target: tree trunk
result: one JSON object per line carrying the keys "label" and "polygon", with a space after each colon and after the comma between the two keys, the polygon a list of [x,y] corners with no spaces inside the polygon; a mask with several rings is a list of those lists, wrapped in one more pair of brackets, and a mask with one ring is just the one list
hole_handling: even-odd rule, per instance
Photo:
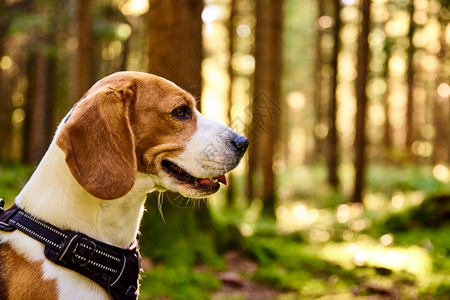
{"label": "tree trunk", "polygon": [[390,86],[389,80],[390,82],[389,67],[389,61],[391,54],[392,43],[390,40],[386,40],[384,50],[386,57],[384,64],[382,75],[384,78],[386,85],[386,89],[384,95],[384,112],[385,116],[384,131],[384,153],[383,155],[385,163],[391,162],[390,155],[393,149],[393,143],[392,126],[390,116],[390,104],[389,99],[391,91],[390,90]]}
{"label": "tree trunk", "polygon": [[[11,135],[12,131],[12,125],[11,120],[13,109],[11,102],[11,81],[7,79],[5,72],[0,71],[0,91],[2,96],[0,100],[0,162],[11,162],[11,145],[12,139]],[[0,53],[0,57],[2,57],[1,52]]]}
{"label": "tree trunk", "polygon": [[[232,114],[231,114],[233,103],[233,83],[235,75],[232,65],[232,58],[234,53],[235,43],[235,36],[236,28],[234,19],[236,14],[236,0],[231,0],[230,7],[230,16],[228,22],[229,45],[228,49],[229,55],[228,68],[228,72],[229,82],[227,99],[228,101],[227,114],[228,124],[231,125],[232,121]],[[229,183],[227,191],[227,201],[228,205],[232,205],[234,198],[234,177],[232,173],[230,173],[227,179]]]}
{"label": "tree trunk", "polygon": [[76,35],[78,43],[76,54],[75,90],[75,102],[79,100],[87,91],[93,83],[94,79],[91,67],[93,66],[92,57],[93,50],[92,47],[92,22],[91,9],[92,1],[88,0],[75,0],[75,19]]}
{"label": "tree trunk", "polygon": [[362,0],[361,4],[362,20],[362,29],[359,36],[358,43],[357,58],[358,56],[357,67],[356,91],[357,103],[356,124],[355,147],[355,160],[354,164],[355,168],[355,175],[353,201],[356,202],[362,202],[363,198],[363,192],[365,181],[366,157],[365,153],[366,143],[366,135],[365,131],[366,119],[367,99],[366,90],[368,70],[369,52],[368,37],[370,29],[370,12],[371,0]]}
{"label": "tree trunk", "polygon": [[254,96],[252,110],[253,116],[252,125],[255,129],[259,127],[260,136],[256,136],[256,139],[260,139],[261,148],[257,149],[254,148],[252,154],[256,151],[261,151],[261,159],[259,160],[262,172],[263,181],[262,184],[262,198],[264,205],[264,213],[270,216],[274,215],[276,192],[275,175],[273,169],[273,159],[277,137],[278,119],[281,112],[280,107],[280,90],[281,66],[281,58],[283,1],[277,0],[262,0],[256,2],[256,19],[257,21],[255,31],[255,59]]}
{"label": "tree trunk", "polygon": [[415,51],[415,48],[413,43],[414,27],[413,17],[414,13],[414,0],[410,0],[409,7],[408,7],[410,19],[409,31],[408,36],[409,43],[407,63],[407,101],[406,124],[406,152],[411,160],[413,157],[412,151],[411,151],[414,140],[414,89],[414,64],[413,59]]}
{"label": "tree trunk", "polygon": [[[445,95],[441,94],[439,88],[436,94],[434,118],[435,124],[435,129],[433,161],[435,164],[442,163],[449,163],[450,155],[449,156],[450,148],[449,140],[450,138],[449,123],[450,115],[449,117],[450,109],[448,99]],[[439,21],[441,25],[440,46],[440,50],[438,56],[440,64],[438,74],[438,84],[448,83],[449,76],[446,71],[446,49],[447,51],[446,42],[446,29],[448,21],[445,21],[442,15],[439,16]]]}
{"label": "tree trunk", "polygon": [[[322,77],[323,57],[322,48],[323,32],[324,28],[319,25],[319,21],[321,17],[325,15],[324,4],[325,6],[324,0],[317,0],[318,8],[316,30],[316,42],[315,49],[316,53],[315,60],[315,77],[314,100],[315,122],[315,128],[320,125],[323,121],[323,107],[322,87],[323,75]],[[326,156],[324,153],[325,149],[324,148],[323,137],[319,137],[314,131],[314,144],[316,159],[318,155],[322,155]]]}
{"label": "tree trunk", "polygon": [[149,70],[150,72],[163,77],[173,82],[197,97],[201,96],[201,64],[203,56],[202,47],[202,22],[201,15],[203,7],[203,1],[193,0],[150,0],[150,6],[148,22],[149,38]]}
{"label": "tree trunk", "polygon": [[24,139],[23,158],[26,163],[37,164],[41,159],[45,153],[51,141],[56,125],[54,121],[54,110],[56,103],[56,91],[57,87],[56,72],[56,51],[52,51],[52,47],[56,44],[57,6],[56,1],[49,1],[48,7],[37,7],[37,10],[45,10],[49,19],[47,23],[39,28],[34,29],[30,34],[30,49],[37,49],[31,52],[29,60],[29,68],[27,74],[29,83],[27,93],[26,114],[24,132]]}
{"label": "tree trunk", "polygon": [[[0,98],[0,162],[9,162],[11,157],[10,155],[11,143],[12,139],[11,138],[12,127],[11,120],[12,111],[11,96],[11,83],[7,75],[6,70],[0,69],[0,92],[2,96]],[[8,16],[10,12],[3,0],[0,4],[0,62],[6,53],[6,34],[4,34],[9,27],[10,23]]]}
{"label": "tree trunk", "polygon": [[[10,98],[11,94],[11,88],[10,83],[7,77],[6,71],[0,69],[0,92],[2,96],[0,99],[0,162],[9,162],[10,158],[11,132],[11,121],[12,107]],[[5,39],[4,35],[0,35],[0,60],[4,55],[5,43]],[[0,25],[0,32],[4,32],[6,26]],[[0,23],[4,23],[1,20],[0,18]]]}
{"label": "tree trunk", "polygon": [[30,65],[28,94],[26,108],[26,114],[24,136],[24,154],[23,158],[25,163],[37,164],[40,160],[48,147],[46,131],[46,123],[49,119],[47,113],[47,93],[46,89],[48,61],[43,53],[34,53],[29,61]]}
{"label": "tree trunk", "polygon": [[337,97],[338,61],[338,57],[340,50],[340,37],[341,21],[340,19],[341,5],[339,1],[335,1],[335,17],[334,40],[333,55],[331,63],[333,70],[331,78],[331,88],[328,113],[329,131],[327,139],[327,153],[328,177],[328,184],[335,189],[337,189],[339,184],[338,171],[338,138],[336,122],[337,120],[337,102],[336,95]]}
{"label": "tree trunk", "polygon": [[[201,97],[201,66],[203,55],[202,32],[202,22],[201,15],[203,8],[203,1],[193,0],[150,0],[150,7],[148,15],[149,61],[149,72],[163,77],[172,81],[180,87],[185,89],[196,97]],[[211,229],[213,226],[212,219],[206,206],[200,204],[198,211],[190,210],[191,211],[181,210],[175,203],[164,205],[164,214],[168,222],[173,218],[177,219],[182,218],[188,214],[196,214],[191,219],[196,220],[198,228],[207,228]],[[180,224],[188,226],[181,221]]]}

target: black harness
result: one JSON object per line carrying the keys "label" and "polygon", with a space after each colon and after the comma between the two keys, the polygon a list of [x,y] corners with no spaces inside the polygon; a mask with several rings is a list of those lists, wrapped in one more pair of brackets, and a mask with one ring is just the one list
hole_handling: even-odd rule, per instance
{"label": "black harness", "polygon": [[59,265],[77,272],[92,280],[105,289],[113,299],[128,300],[132,300],[137,299],[139,286],[140,256],[137,241],[128,249],[119,248],[99,241],[81,233],[68,230],[62,230],[46,222],[36,218],[22,209],[15,205],[6,211],[3,208],[3,200],[0,199],[0,231],[13,231],[17,229],[45,245],[45,256],[51,261]]}

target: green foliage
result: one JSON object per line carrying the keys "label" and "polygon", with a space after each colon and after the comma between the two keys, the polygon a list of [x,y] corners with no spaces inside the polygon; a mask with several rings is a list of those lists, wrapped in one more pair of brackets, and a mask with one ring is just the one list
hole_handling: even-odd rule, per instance
{"label": "green foliage", "polygon": [[163,209],[168,207],[165,216],[166,223],[158,212],[156,195],[152,194],[148,198],[146,206],[147,210],[142,221],[141,226],[142,235],[141,240],[141,247],[143,254],[155,261],[162,263],[167,266],[177,266],[192,267],[198,264],[203,264],[219,268],[223,267],[223,262],[221,258],[218,254],[215,245],[215,232],[212,227],[203,227],[197,216],[200,212],[192,208],[185,209],[177,207],[173,207],[171,203],[166,203]]}
{"label": "green foliage", "polygon": [[15,14],[11,16],[11,24],[9,28],[7,33],[12,35],[17,34],[23,34],[27,30],[35,28],[42,28],[46,25],[47,19],[38,13],[27,13],[25,14]]}
{"label": "green foliage", "polygon": [[446,191],[450,191],[449,187],[433,177],[431,167],[407,166],[400,168],[392,166],[378,165],[371,165],[368,174],[368,188],[372,191],[384,193],[386,195],[391,195],[395,192],[402,191],[412,191],[419,190],[426,191],[429,193],[445,193]]}
{"label": "green foliage", "polygon": [[450,222],[450,196],[443,195],[441,196],[433,196],[424,200],[421,204],[388,216],[380,222],[384,225],[378,228],[383,228],[389,232],[402,232],[420,227],[425,228],[439,228]]}
{"label": "green foliage", "polygon": [[441,282],[437,284],[431,287],[432,288],[430,289],[435,291],[433,293],[436,298],[441,299],[448,299],[448,297],[450,294],[450,283],[448,282]]}
{"label": "green foliage", "polygon": [[149,271],[144,274],[141,286],[141,294],[140,299],[160,299],[166,297],[175,300],[196,299],[200,300],[205,299],[205,300],[210,299],[209,294],[220,286],[220,282],[213,274],[205,272],[194,272],[191,268],[181,267],[158,267]]}
{"label": "green foliage", "polygon": [[441,3],[442,7],[446,8],[448,11],[450,8],[450,0],[440,0],[439,2]]}
{"label": "green foliage", "polygon": [[6,202],[6,206],[10,206],[14,201],[15,197],[31,175],[33,169],[29,166],[22,165],[16,164],[18,165],[6,165],[0,166],[0,198],[3,198]]}
{"label": "green foliage", "polygon": [[99,39],[106,41],[121,41],[125,39],[119,32],[120,32],[120,27],[124,25],[129,26],[125,23],[117,22],[106,21],[102,20],[104,21],[98,21],[95,23],[94,32],[95,36]]}
{"label": "green foliage", "polygon": [[288,236],[256,236],[248,239],[246,254],[260,263],[260,267],[254,274],[252,278],[253,280],[264,283],[282,290],[296,290],[302,297],[316,297],[327,294],[331,291],[336,291],[341,289],[342,281],[349,285],[356,281],[355,276],[350,272],[345,270],[333,263],[325,261],[317,256],[316,252],[312,251],[311,246]]}
{"label": "green foliage", "polygon": [[437,228],[445,224],[446,223],[450,222],[450,196],[443,195],[441,196],[433,196],[427,199],[417,207],[412,209],[412,218],[415,222],[417,226]]}

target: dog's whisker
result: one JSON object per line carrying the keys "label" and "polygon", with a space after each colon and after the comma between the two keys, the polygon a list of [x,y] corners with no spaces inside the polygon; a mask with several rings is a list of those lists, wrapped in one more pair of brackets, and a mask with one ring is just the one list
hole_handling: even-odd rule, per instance
{"label": "dog's whisker", "polygon": [[187,207],[193,205],[191,206],[195,207],[195,203],[192,198],[188,198],[187,197],[185,206]]}
{"label": "dog's whisker", "polygon": [[162,218],[164,223],[166,223],[163,213],[163,206],[164,198],[163,200],[164,194],[163,192],[159,192],[158,199],[157,198],[158,204],[157,202],[158,206],[158,210]]}
{"label": "dog's whisker", "polygon": [[168,197],[170,202],[175,205],[178,206],[180,206],[180,202],[177,202],[177,200],[181,198],[181,195],[177,195],[176,197],[171,199],[168,195]]}

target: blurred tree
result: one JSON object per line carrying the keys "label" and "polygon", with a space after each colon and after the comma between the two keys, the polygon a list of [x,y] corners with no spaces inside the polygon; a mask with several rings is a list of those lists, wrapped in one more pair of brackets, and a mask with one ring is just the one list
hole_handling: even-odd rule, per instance
{"label": "blurred tree", "polygon": [[337,190],[339,184],[338,171],[338,136],[336,123],[337,121],[337,101],[338,69],[338,59],[341,41],[340,40],[341,22],[340,18],[341,10],[341,6],[340,1],[334,1],[334,43],[331,64],[333,70],[332,72],[330,86],[331,90],[330,95],[328,113],[328,126],[329,130],[327,138],[327,155],[326,153],[328,169],[328,184]]}
{"label": "blurred tree", "polygon": [[[323,107],[323,99],[322,95],[323,83],[323,76],[322,70],[324,63],[323,53],[322,46],[323,37],[325,28],[322,26],[320,21],[322,17],[325,17],[325,0],[318,0],[317,3],[318,7],[317,12],[316,28],[316,32],[315,59],[315,78],[314,99],[315,125],[315,129],[319,128],[319,127],[323,121],[324,116]],[[316,134],[314,134],[315,153],[323,155],[324,151],[324,146],[323,139]]]}
{"label": "blurred tree", "polygon": [[[11,94],[11,88],[10,84],[5,84],[8,82],[6,72],[4,68],[0,68],[0,91],[2,96],[0,99],[0,161],[5,162],[9,161],[10,148],[11,142],[11,126],[12,128],[11,120],[12,108],[11,101],[9,101]],[[11,6],[5,3],[7,1],[0,1],[0,62],[1,62],[5,54],[7,32],[11,21],[9,16],[11,12]]]}
{"label": "blurred tree", "polygon": [[56,84],[56,48],[55,44],[56,40],[56,30],[57,0],[47,1],[45,6],[33,1],[34,13],[38,15],[44,15],[40,22],[30,29],[28,45],[31,50],[27,62],[27,72],[28,84],[25,108],[25,121],[23,135],[23,161],[27,163],[37,164],[41,159],[48,147],[52,138],[54,130],[53,114],[56,101]]}
{"label": "blurred tree", "polygon": [[368,71],[369,54],[370,50],[368,42],[368,38],[370,29],[370,14],[371,0],[362,0],[360,4],[360,8],[362,16],[361,29],[358,40],[357,59],[357,68],[356,91],[357,103],[356,124],[355,147],[355,162],[354,160],[355,173],[353,202],[362,202],[363,198],[363,190],[365,181],[366,155],[365,151],[366,149],[366,121],[367,99],[366,91]]}
{"label": "blurred tree", "polygon": [[[11,81],[7,80],[7,76],[2,72],[0,72],[0,89],[2,96],[0,100],[0,162],[10,162],[11,158],[10,156],[11,152],[12,128],[12,124],[11,120],[13,109],[13,107],[10,100],[12,91],[10,85]],[[0,52],[0,57],[4,57],[1,54]]]}
{"label": "blurred tree", "polygon": [[92,85],[94,80],[92,67],[93,65],[92,57],[93,53],[92,45],[93,41],[92,28],[92,20],[91,9],[92,1],[88,0],[75,0],[75,10],[74,15],[77,42],[76,55],[75,90],[75,97],[74,101],[78,101],[87,91]]}
{"label": "blurred tree", "polygon": [[438,18],[440,25],[440,49],[438,54],[439,66],[437,80],[437,92],[435,98],[434,124],[435,128],[434,143],[433,164],[450,162],[450,144],[449,115],[450,109],[448,101],[448,96],[445,98],[445,92],[440,91],[439,86],[442,84],[449,84],[449,74],[447,73],[448,67],[446,53],[447,49],[446,40],[446,29],[448,25],[450,17],[449,15],[450,11],[450,0],[441,0],[441,9],[439,13]]}
{"label": "blurred tree", "polygon": [[[91,14],[96,17],[93,23],[92,34],[93,38],[90,48],[96,49],[92,53],[93,66],[91,69],[96,78],[101,78],[115,72],[126,70],[131,46],[131,34],[138,33],[139,29],[135,27],[132,27],[132,23],[139,23],[137,17],[125,16],[113,1],[101,3],[93,7]],[[147,34],[141,34],[140,39],[147,37]],[[140,50],[142,56],[144,51]],[[141,27],[145,24],[143,21]],[[141,70],[144,71],[145,67]]]}
{"label": "blurred tree", "polygon": [[391,90],[391,86],[389,83],[389,60],[391,56],[392,49],[393,43],[391,39],[386,39],[383,49],[386,57],[384,61],[383,67],[381,73],[381,75],[384,79],[386,86],[383,98],[385,119],[384,126],[384,158],[385,162],[389,162],[390,158],[390,154],[392,150],[393,146],[392,125],[391,123],[390,112],[391,107],[390,106],[389,98]]}
{"label": "blurred tree", "polygon": [[31,1],[15,2],[0,0],[0,65],[3,60],[3,64],[0,69],[0,145],[0,162],[10,162],[12,159],[12,152],[13,128],[11,120],[12,120],[13,106],[11,100],[14,87],[15,76],[10,72],[12,69],[12,60],[11,56],[8,56],[8,45],[12,44],[10,40],[10,30],[15,19],[19,18],[30,11]]}
{"label": "blurred tree", "polygon": [[[231,114],[233,103],[233,84],[235,75],[234,72],[232,62],[233,55],[235,51],[236,27],[235,21],[236,9],[236,0],[231,0],[229,5],[230,15],[228,21],[228,43],[229,41],[228,48],[229,55],[228,64],[228,74],[229,82],[227,98],[228,105],[227,110],[227,114],[228,124],[231,125],[232,119],[232,114]],[[229,184],[227,191],[227,201],[230,206],[234,198],[234,186],[233,182],[234,180],[233,175],[234,174],[230,173],[227,179]]]}
{"label": "blurred tree", "polygon": [[414,20],[414,14],[415,10],[414,5],[414,0],[410,0],[410,3],[408,4],[409,22],[409,26],[408,37],[409,45],[407,51],[407,94],[406,129],[406,151],[409,159],[413,159],[412,149],[412,145],[415,139],[414,116],[414,111],[415,107],[414,102],[414,74],[415,70],[413,57],[414,58],[415,49],[413,39],[415,29]]}
{"label": "blurred tree", "polygon": [[[246,187],[246,192],[248,203],[251,203],[255,197],[259,197],[262,195],[258,191],[257,186],[261,184],[260,181],[260,176],[257,176],[260,171],[259,166],[259,162],[261,159],[261,137],[262,130],[259,125],[263,122],[260,116],[256,115],[256,111],[254,108],[254,103],[251,103],[252,107],[252,112],[251,110],[252,117],[249,129],[247,135],[249,138],[250,143],[247,151],[248,155],[248,169]],[[255,32],[259,31],[255,25]],[[260,39],[255,36],[255,39],[259,40]],[[252,81],[253,85],[254,85],[254,80]],[[258,19],[256,24],[258,24]]]}
{"label": "blurred tree", "polygon": [[[255,52],[254,95],[252,106],[252,129],[255,134],[255,140],[261,140],[257,143],[261,146],[255,147],[255,141],[252,142],[250,154],[254,157],[259,152],[259,168],[261,169],[263,177],[262,188],[262,198],[264,205],[263,212],[270,216],[274,216],[275,202],[276,195],[275,176],[273,169],[275,147],[277,139],[278,119],[281,112],[280,107],[281,52],[283,9],[283,1],[279,0],[261,0],[256,2]],[[254,168],[248,172],[255,172],[258,170]]]}
{"label": "blurred tree", "polygon": [[[201,66],[203,54],[202,33],[202,22],[201,15],[203,7],[203,1],[191,0],[182,1],[176,0],[149,0],[150,8],[148,16],[149,62],[149,72],[165,78],[172,81],[176,84],[190,92],[196,97],[200,97],[201,93]],[[199,211],[192,211],[180,210],[175,203],[171,202],[175,205],[167,205],[165,211],[166,217],[183,218],[188,213],[198,215],[190,219],[186,218],[186,222],[192,222],[188,220],[194,220],[199,221],[198,228],[208,228],[212,229],[212,221],[206,206],[199,205]],[[186,226],[192,226],[192,224],[183,224]],[[171,193],[168,193],[170,198]],[[181,213],[183,217],[179,216]]]}
{"label": "blurred tree", "polygon": [[182,1],[174,0],[150,0],[150,9],[148,17],[149,51],[149,71],[172,81],[198,98],[201,94],[201,64],[203,56],[202,45],[202,22],[201,15],[203,7],[203,1],[193,0],[186,0]]}

